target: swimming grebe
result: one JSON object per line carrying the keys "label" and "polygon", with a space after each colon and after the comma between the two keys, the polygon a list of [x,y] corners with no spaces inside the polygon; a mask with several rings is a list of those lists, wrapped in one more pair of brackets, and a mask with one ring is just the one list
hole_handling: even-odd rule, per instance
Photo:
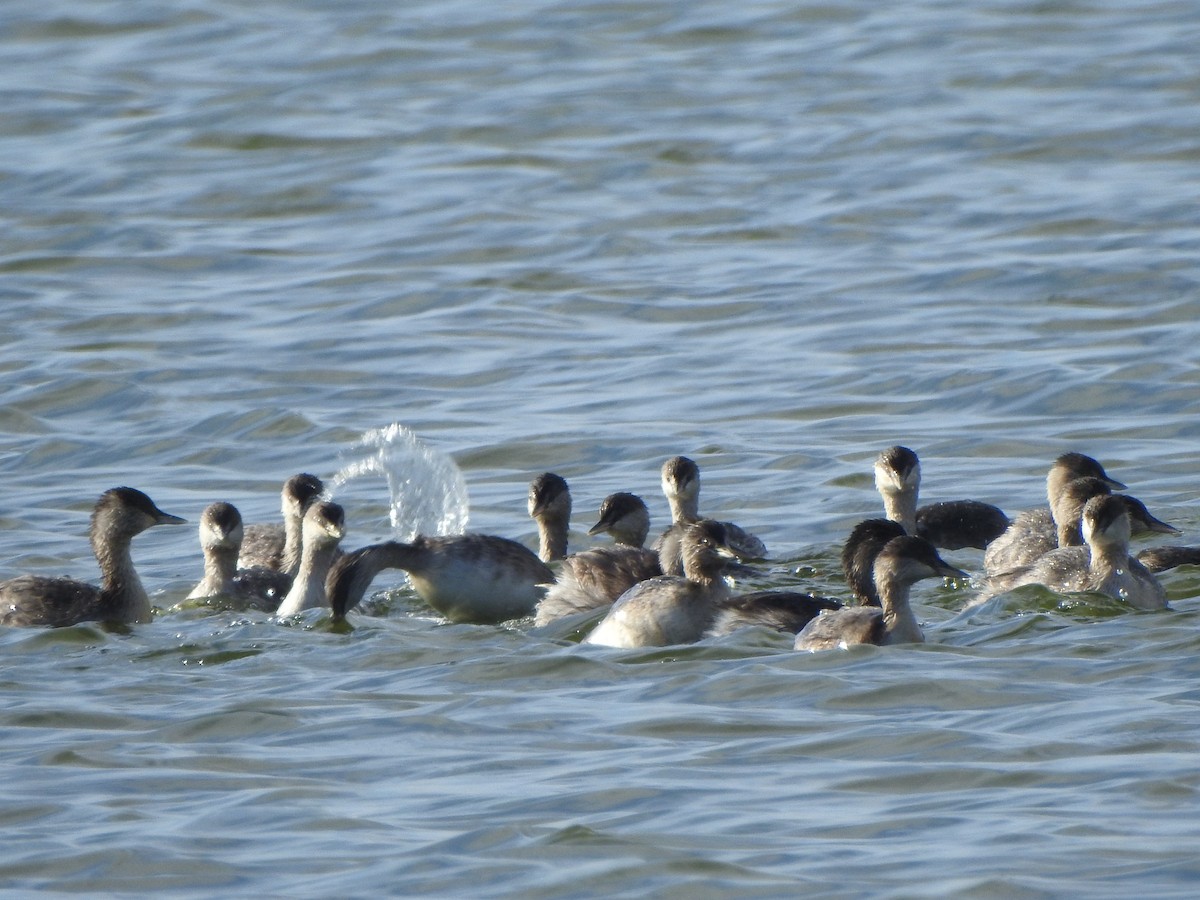
{"label": "swimming grebe", "polygon": [[684,526],[682,540],[685,577],[663,575],[636,584],[618,598],[605,617],[583,642],[605,646],[627,648],[691,643],[700,640],[713,623],[718,602],[729,597],[731,591],[721,575],[726,563],[738,556],[728,545],[724,524],[713,520],[701,520]]}
{"label": "swimming grebe", "polygon": [[302,473],[287,479],[281,491],[282,525],[261,523],[245,525],[241,549],[237,562],[238,568],[247,569],[259,566],[295,575],[299,568],[302,549],[302,520],[309,505],[323,493],[324,486],[320,479],[307,473]]}
{"label": "swimming grebe", "polygon": [[1150,571],[1155,573],[1165,571],[1182,565],[1200,565],[1200,547],[1188,546],[1163,546],[1144,549],[1139,552],[1136,558]]}
{"label": "swimming grebe", "polygon": [[704,637],[721,637],[746,627],[763,626],[784,633],[796,634],[823,611],[840,609],[844,605],[839,601],[802,592],[783,590],[763,590],[733,596],[717,601],[714,619]]}
{"label": "swimming grebe", "polygon": [[842,568],[850,589],[861,605],[880,607],[881,603],[874,581],[874,563],[880,552],[891,539],[906,534],[903,526],[898,522],[888,519],[873,518],[865,520],[855,525],[843,546],[841,557]]}
{"label": "swimming grebe", "polygon": [[594,535],[607,531],[617,542],[616,546],[591,548],[565,558],[557,578],[537,605],[534,625],[543,626],[566,615],[600,609],[609,605],[636,583],[662,574],[657,554],[642,547],[649,530],[649,512],[642,499],[630,493],[620,492],[608,496],[601,504],[598,522],[590,528],[588,534]]}
{"label": "swimming grebe", "polygon": [[1130,522],[1129,507],[1123,495],[1100,495],[1088,500],[1082,515],[1084,546],[1059,547],[1044,555],[1028,568],[988,579],[989,593],[994,594],[1027,584],[1041,584],[1056,592],[1097,591],[1124,601],[1139,609],[1164,609],[1168,603],[1162,584],[1142,564],[1129,556]]}
{"label": "swimming grebe", "polygon": [[349,554],[347,559],[338,564],[330,579],[330,595],[335,617],[342,617],[359,602],[375,576],[384,569],[403,569],[422,600],[450,621],[493,624],[531,615],[546,586],[554,581],[554,572],[523,544],[495,535],[463,534],[440,536],[417,536],[410,542],[390,541],[364,547]]}
{"label": "swimming grebe", "polygon": [[[661,472],[662,489],[671,510],[672,524],[660,537],[653,548],[659,556],[663,574],[680,576],[684,574],[682,553],[680,544],[685,525],[699,521],[698,505],[700,486],[700,475],[698,465],[688,457],[676,456],[664,461]],[[766,547],[759,538],[730,522],[723,522],[727,535],[728,545],[740,559],[761,559],[767,556]]]}
{"label": "swimming grebe", "polygon": [[165,524],[183,524],[185,520],[161,511],[143,491],[119,486],[103,493],[94,507],[89,528],[89,539],[102,576],[101,587],[71,579],[24,575],[0,583],[0,624],[12,626],[67,626],[86,621],[101,621],[119,623],[148,622],[152,616],[149,599],[134,568],[130,548],[132,538],[152,526]]}
{"label": "swimming grebe", "polygon": [[[988,575],[1000,575],[1032,565],[1046,553],[1059,547],[1079,547],[1085,544],[1082,528],[1082,515],[1087,502],[1096,497],[1112,495],[1112,489],[1106,481],[1093,477],[1082,477],[1069,482],[1061,489],[1050,516],[1044,515],[1042,510],[1033,510],[1018,517],[1018,523],[1023,521],[1026,527],[1017,540],[1011,541],[1006,545],[1003,560],[1013,566],[1010,570],[987,569]],[[1115,495],[1127,508],[1132,533],[1139,535],[1148,533],[1179,534],[1178,529],[1154,517],[1140,500],[1128,495]]]}
{"label": "swimming grebe", "polygon": [[343,508],[337,502],[317,501],[311,504],[304,515],[302,525],[302,547],[300,565],[288,593],[276,611],[276,615],[282,617],[294,615],[306,609],[330,606],[327,588],[327,580],[333,563],[339,556],[338,544],[345,535],[345,517]]}
{"label": "swimming grebe", "polygon": [[260,566],[238,570],[237,562],[243,537],[243,522],[239,511],[231,503],[215,502],[206,507],[200,518],[199,531],[200,544],[204,555],[204,576],[188,596],[188,600],[216,597],[222,597],[266,611],[275,611],[290,589],[293,578],[286,573]]}
{"label": "swimming grebe", "polygon": [[[1090,456],[1075,451],[1059,455],[1050,468],[1045,482],[1048,506],[1021,511],[1004,533],[990,543],[985,553],[984,568],[989,574],[1009,571],[1032,563],[1046,551],[1058,546],[1061,521],[1063,538],[1072,534],[1087,499],[1102,488],[1097,488],[1094,480],[1069,490],[1071,482],[1084,478],[1100,480],[1109,491],[1125,489],[1125,485],[1107,475],[1102,465]],[[1088,485],[1093,487],[1092,494],[1087,491]]]}
{"label": "swimming grebe", "polygon": [[530,483],[528,498],[528,514],[539,525],[539,557],[544,563],[560,560],[566,556],[572,503],[567,482],[555,473],[542,473]]}
{"label": "swimming grebe", "polygon": [[796,636],[795,649],[812,651],[841,648],[854,644],[895,644],[924,642],[924,637],[909,601],[911,589],[918,581],[929,578],[947,577],[964,578],[967,574],[941,559],[933,545],[921,538],[905,535],[891,539],[878,554],[873,569],[873,578],[883,607],[859,606],[821,613]]}
{"label": "swimming grebe", "polygon": [[1007,515],[996,506],[975,500],[944,501],[917,508],[921,476],[920,462],[915,452],[904,446],[893,446],[881,452],[874,463],[875,484],[883,500],[887,517],[903,526],[906,533],[922,537],[939,548],[950,550],[968,548],[983,549],[1008,528],[1010,521]]}

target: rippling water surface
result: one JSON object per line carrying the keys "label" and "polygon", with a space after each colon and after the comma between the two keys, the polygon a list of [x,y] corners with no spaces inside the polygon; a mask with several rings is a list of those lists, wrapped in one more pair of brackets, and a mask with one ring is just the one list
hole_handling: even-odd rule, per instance
{"label": "rippling water surface", "polygon": [[[554,469],[572,484],[577,547],[606,492],[636,490],[665,524],[657,466],[676,452],[697,458],[704,472],[703,508],[751,525],[773,551],[760,581],[844,595],[836,554],[852,523],[879,510],[869,471],[879,448],[903,442],[922,454],[928,500],[972,495],[1014,510],[1041,503],[1047,462],[1066,448],[1091,453],[1193,544],[1197,530],[1197,248],[1200,244],[1200,14],[1187,2],[747,3],[184,2],[49,2],[6,9],[0,40],[6,87],[0,139],[0,452],[3,570],[95,575],[85,536],[88,511],[102,489],[130,482],[193,523],[210,500],[234,501],[250,521],[277,516],[279,484],[298,470],[322,475],[348,510],[351,547],[404,531],[417,509],[396,504],[410,455],[382,456],[379,435],[417,435],[452,499],[469,490],[469,527],[534,540],[523,499],[531,476]],[[134,554],[161,616],[133,629],[8,630],[0,635],[1,884],[13,891],[179,895],[702,896],[1193,896],[1200,834],[1200,576],[1185,568],[1164,577],[1174,610],[1150,615],[1026,588],[963,614],[973,586],[924,584],[917,594],[929,644],[802,656],[773,633],[750,631],[691,647],[620,653],[580,647],[553,630],[445,625],[386,577],[347,631],[314,614],[288,626],[256,614],[174,609],[201,574],[191,527],[140,536]],[[966,550],[952,561],[978,573],[981,559]]]}

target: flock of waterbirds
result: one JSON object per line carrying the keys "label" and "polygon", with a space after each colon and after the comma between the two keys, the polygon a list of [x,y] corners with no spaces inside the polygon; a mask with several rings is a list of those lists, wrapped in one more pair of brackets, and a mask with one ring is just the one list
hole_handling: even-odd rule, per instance
{"label": "flock of waterbirds", "polygon": [[[920,464],[913,450],[895,445],[878,455],[873,470],[886,515],[856,524],[842,547],[842,567],[853,601],[781,589],[734,594],[732,583],[768,554],[760,539],[737,525],[705,518],[699,512],[700,469],[688,457],[672,457],[662,465],[662,488],[670,507],[671,524],[648,549],[651,517],[646,503],[633,493],[617,492],[605,498],[588,536],[608,534],[613,543],[568,553],[572,499],[566,480],[550,472],[537,476],[529,486],[528,513],[538,525],[539,551],[504,537],[474,533],[422,536],[344,551],[345,515],[341,506],[327,499],[321,479],[305,473],[288,479],[281,492],[283,524],[244,524],[236,507],[221,501],[204,508],[199,525],[204,574],[187,600],[213,599],[289,617],[311,608],[328,607],[335,619],[345,619],[383,569],[402,569],[421,600],[449,621],[488,624],[531,618],[535,627],[572,618],[590,629],[584,643],[624,648],[685,644],[757,624],[794,635],[796,649],[818,650],[864,643],[911,643],[925,640],[908,598],[914,585],[922,579],[951,578],[974,586],[972,604],[1028,583],[1060,592],[1100,592],[1137,609],[1166,609],[1166,595],[1155,573],[1180,565],[1200,563],[1200,547],[1155,547],[1131,556],[1131,535],[1180,532],[1154,516],[1093,458],[1073,451],[1055,459],[1045,480],[1048,505],[1011,516],[987,502],[960,500],[919,506]],[[185,522],[161,510],[142,491],[120,486],[101,494],[92,514],[89,536],[102,576],[99,584],[27,574],[0,583],[0,624],[12,626],[65,626],[85,621],[136,623],[152,619],[151,603],[132,562],[131,541],[137,534],[156,525]],[[943,560],[937,550],[981,549],[983,572],[975,577]]]}

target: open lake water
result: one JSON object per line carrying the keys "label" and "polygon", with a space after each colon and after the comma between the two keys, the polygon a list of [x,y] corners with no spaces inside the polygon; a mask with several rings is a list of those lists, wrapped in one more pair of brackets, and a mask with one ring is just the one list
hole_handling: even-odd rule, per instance
{"label": "open lake water", "polygon": [[[837,552],[853,523],[881,511],[870,468],[879,449],[901,442],[922,455],[925,500],[977,497],[1015,511],[1042,503],[1048,463],[1068,448],[1092,454],[1189,543],[1200,544],[1200,10],[1193,2],[643,2],[281,2],[277,0],[53,0],[6,5],[0,28],[0,298],[0,576],[32,571],[95,579],[86,518],[103,489],[129,483],[192,524],[139,536],[133,554],[161,616],[132,628],[5,629],[0,635],[0,891],[100,896],[785,897],[1195,897],[1200,877],[1200,574],[1186,567],[1164,576],[1173,610],[1152,614],[1026,588],[963,614],[978,585],[924,582],[915,593],[927,645],[797,655],[786,638],[758,629],[688,647],[626,652],[579,646],[554,629],[446,625],[391,572],[340,632],[319,611],[286,624],[261,614],[175,608],[202,572],[194,523],[207,502],[230,500],[250,522],[277,519],[281,481],[300,470],[321,475],[347,510],[350,548],[405,532],[417,512],[399,502],[406,481],[447,485],[446,522],[534,542],[524,498],[531,477],[552,469],[572,484],[576,549],[607,492],[632,489],[650,502],[656,532],[668,522],[657,473],[665,457],[691,455],[703,469],[702,509],[751,527],[772,551],[755,586],[794,586],[846,597]],[[964,550],[947,558],[978,575],[982,555]]]}

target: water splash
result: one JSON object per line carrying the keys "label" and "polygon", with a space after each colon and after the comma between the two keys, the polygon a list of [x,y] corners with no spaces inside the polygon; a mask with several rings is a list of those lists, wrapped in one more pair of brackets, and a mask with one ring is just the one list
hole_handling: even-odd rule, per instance
{"label": "water splash", "polygon": [[390,521],[393,532],[399,540],[410,540],[417,534],[455,534],[465,531],[469,516],[469,499],[466,483],[461,471],[450,457],[423,444],[411,430],[397,422],[384,427],[366,432],[349,453],[367,451],[363,457],[342,467],[333,477],[334,484],[338,487],[355,478],[376,474],[386,480],[390,497]]}

